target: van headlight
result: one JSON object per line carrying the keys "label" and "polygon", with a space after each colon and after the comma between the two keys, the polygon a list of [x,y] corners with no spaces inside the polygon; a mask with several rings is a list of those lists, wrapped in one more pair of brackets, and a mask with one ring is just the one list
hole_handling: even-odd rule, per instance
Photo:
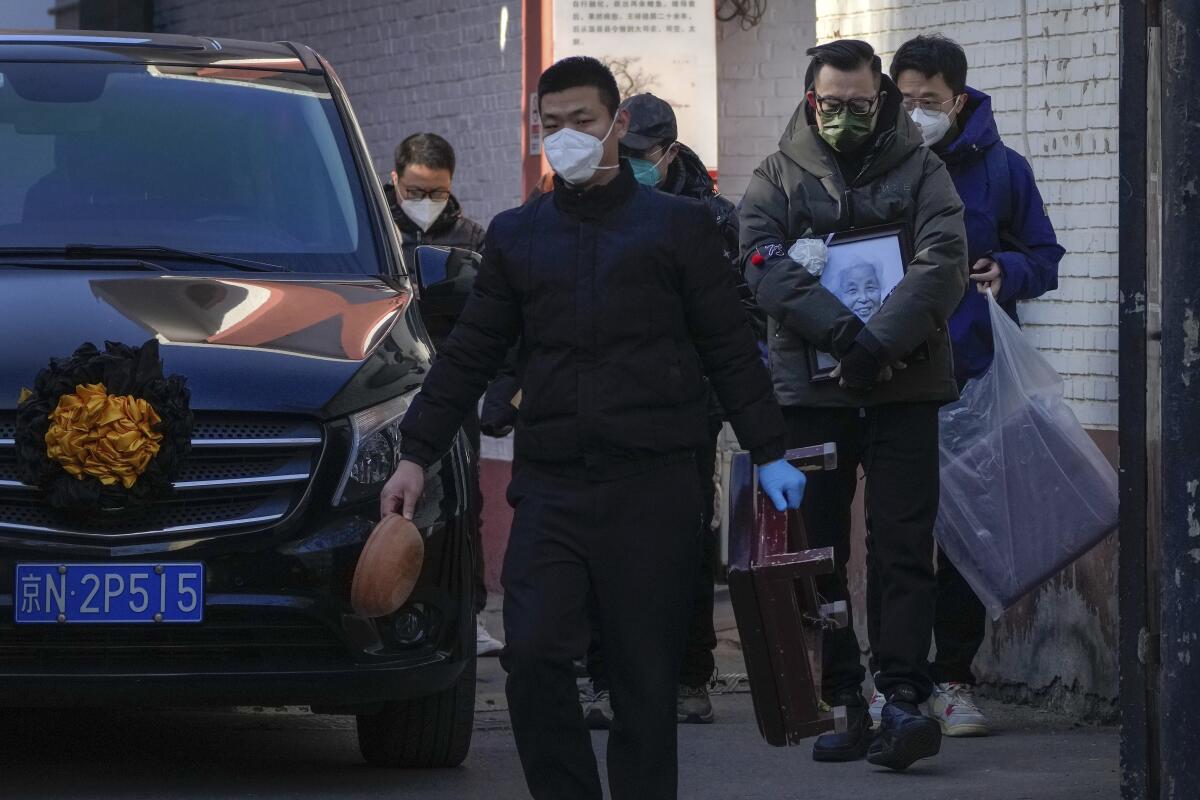
{"label": "van headlight", "polygon": [[417,391],[413,391],[351,415],[349,419],[352,440],[347,466],[334,494],[333,505],[340,505],[379,497],[382,487],[395,470],[400,458],[400,424]]}

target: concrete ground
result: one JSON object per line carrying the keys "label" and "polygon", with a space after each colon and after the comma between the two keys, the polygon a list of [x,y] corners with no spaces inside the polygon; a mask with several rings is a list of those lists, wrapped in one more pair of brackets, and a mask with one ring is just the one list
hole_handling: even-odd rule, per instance
{"label": "concrete ground", "polygon": [[[194,711],[166,710],[107,713],[87,711],[0,711],[0,796],[7,798],[434,798],[527,798],[503,698],[503,674],[495,658],[481,661],[475,737],[469,758],[461,769],[405,773],[374,770],[364,765],[358,755],[352,718],[311,716],[299,709]],[[743,682],[731,693],[714,696],[716,724],[680,727],[680,797],[720,800],[873,800],[1086,800],[1119,798],[1117,729],[1080,726],[1066,718],[1021,707],[987,704],[996,734],[983,740],[945,740],[941,756],[897,774],[861,763],[833,765],[813,763],[807,746],[779,750],[765,745],[758,735],[749,695]],[[717,654],[721,673],[741,673],[741,660],[727,607],[717,614],[723,637]],[[603,765],[604,733],[593,736]],[[489,611],[488,627],[499,629],[498,614]]]}

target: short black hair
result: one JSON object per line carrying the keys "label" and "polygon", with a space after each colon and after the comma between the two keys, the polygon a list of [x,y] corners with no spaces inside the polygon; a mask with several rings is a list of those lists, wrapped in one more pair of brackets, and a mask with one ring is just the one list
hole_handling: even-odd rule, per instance
{"label": "short black hair", "polygon": [[940,74],[955,96],[964,93],[966,87],[968,64],[964,50],[958,43],[940,34],[932,34],[919,36],[903,44],[896,53],[891,63],[890,74],[894,81],[903,71],[914,70],[931,79]]}
{"label": "short black hair", "polygon": [[620,103],[620,93],[615,79],[610,69],[598,59],[587,56],[573,56],[558,61],[544,71],[538,80],[538,92],[539,106],[543,96],[577,87],[595,87],[599,92],[601,100],[612,116],[616,116]]}
{"label": "short black hair", "polygon": [[828,66],[843,72],[853,72],[869,65],[872,72],[877,78],[882,75],[882,61],[869,43],[860,40],[846,39],[831,42],[811,48],[806,53],[812,59],[808,67],[805,80],[806,87],[811,89],[815,84],[815,79],[821,67]]}
{"label": "short black hair", "polygon": [[412,164],[429,168],[447,170],[453,177],[456,161],[453,147],[442,137],[433,133],[417,133],[406,138],[397,146],[394,156],[396,175],[402,175],[406,167]]}

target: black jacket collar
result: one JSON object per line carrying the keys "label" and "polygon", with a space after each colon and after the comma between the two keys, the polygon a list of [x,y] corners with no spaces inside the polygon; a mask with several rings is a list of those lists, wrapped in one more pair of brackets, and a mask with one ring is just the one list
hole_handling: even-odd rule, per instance
{"label": "black jacket collar", "polygon": [[638,185],[628,160],[621,158],[618,176],[605,185],[584,189],[576,188],[568,185],[558,176],[554,176],[554,189],[553,196],[556,207],[564,213],[580,217],[593,219],[602,217],[625,203],[637,190]]}
{"label": "black jacket collar", "polygon": [[704,198],[715,194],[715,185],[705,166],[696,153],[681,143],[676,143],[678,147],[677,157],[670,165],[666,179],[660,188],[670,194],[696,198]]}

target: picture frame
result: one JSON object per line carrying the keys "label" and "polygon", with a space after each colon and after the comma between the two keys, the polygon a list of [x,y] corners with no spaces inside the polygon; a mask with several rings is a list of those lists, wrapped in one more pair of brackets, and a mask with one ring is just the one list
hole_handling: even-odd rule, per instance
{"label": "picture frame", "polygon": [[[828,259],[820,278],[820,283],[865,322],[876,314],[906,273],[913,254],[911,235],[907,224],[902,223],[844,231],[834,234],[828,243]],[[816,383],[831,380],[838,361],[832,354],[810,347],[808,351],[810,380]]]}

